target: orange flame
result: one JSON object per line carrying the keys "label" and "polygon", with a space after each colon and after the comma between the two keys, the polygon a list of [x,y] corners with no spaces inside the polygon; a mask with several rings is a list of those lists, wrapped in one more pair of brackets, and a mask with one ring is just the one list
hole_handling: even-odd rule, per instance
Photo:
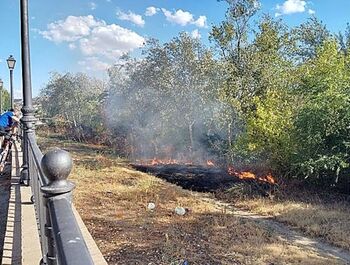
{"label": "orange flame", "polygon": [[228,174],[238,177],[240,179],[244,180],[251,179],[255,179],[260,181],[265,182],[272,184],[276,184],[276,181],[270,173],[268,175],[261,177],[257,177],[254,173],[245,171],[241,172],[236,171],[232,166],[229,166],[228,169]]}
{"label": "orange flame", "polygon": [[212,162],[214,161],[208,160],[207,159],[206,165],[209,167],[213,167],[216,165]]}
{"label": "orange flame", "polygon": [[272,173],[269,174],[265,177],[267,182],[271,183],[272,184],[276,184],[276,181],[271,174]]}
{"label": "orange flame", "polygon": [[174,159],[170,159],[162,160],[155,158],[154,157],[150,164],[153,165],[160,165],[179,164],[179,162],[178,161]]}
{"label": "orange flame", "polygon": [[[237,171],[233,166],[229,166],[227,169],[228,174],[237,177],[242,180],[256,180],[272,184],[276,184],[277,183],[271,173],[270,173],[265,176],[257,176],[253,173],[248,171]],[[194,164],[190,161],[187,162],[174,159],[160,159],[154,158],[150,161],[146,162],[142,160],[141,161],[142,164],[150,165],[154,166],[159,165],[192,165]],[[206,161],[206,166],[209,167],[215,167],[215,165],[213,161],[209,160]]]}

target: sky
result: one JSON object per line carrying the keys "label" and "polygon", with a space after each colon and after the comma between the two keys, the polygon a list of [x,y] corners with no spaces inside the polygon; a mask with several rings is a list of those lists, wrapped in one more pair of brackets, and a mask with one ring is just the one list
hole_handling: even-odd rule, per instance
{"label": "sky", "polygon": [[[224,1],[220,2],[212,0],[92,0],[29,0],[31,60],[33,96],[37,96],[48,81],[52,72],[84,72],[92,76],[107,79],[106,70],[109,66],[116,62],[122,54],[129,53],[135,56],[139,56],[141,47],[148,38],[156,38],[163,42],[168,41],[179,33],[185,31],[209,45],[208,36],[212,26],[218,24],[224,19],[227,5]],[[258,20],[262,14],[269,14],[274,17],[281,18],[288,26],[296,26],[306,21],[310,16],[314,15],[323,21],[332,32],[344,31],[350,19],[350,0],[261,0],[261,9],[254,20]],[[0,0],[0,77],[3,81],[5,89],[9,87],[9,72],[5,61],[12,54],[17,60],[14,72],[14,82],[15,98],[20,98],[22,93],[20,51],[19,0]]]}

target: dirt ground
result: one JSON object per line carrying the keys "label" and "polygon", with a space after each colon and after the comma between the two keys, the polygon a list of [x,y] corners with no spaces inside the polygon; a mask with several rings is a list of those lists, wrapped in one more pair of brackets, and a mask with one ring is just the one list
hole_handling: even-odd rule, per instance
{"label": "dirt ground", "polygon": [[[74,202],[85,223],[109,264],[155,264],[160,265],[179,264],[258,264],[350,264],[350,256],[348,252],[323,243],[316,239],[307,238],[300,233],[268,217],[239,210],[230,204],[219,201],[213,194],[192,192],[145,173],[139,172],[128,166],[127,162],[110,155],[104,147],[60,141],[56,138],[40,138],[40,145],[44,149],[54,145],[70,151],[74,160],[74,167],[71,178],[77,185],[74,195]],[[181,207],[186,210],[184,215],[178,215],[175,211],[176,207]],[[150,203],[154,203],[155,207],[150,207]]]}

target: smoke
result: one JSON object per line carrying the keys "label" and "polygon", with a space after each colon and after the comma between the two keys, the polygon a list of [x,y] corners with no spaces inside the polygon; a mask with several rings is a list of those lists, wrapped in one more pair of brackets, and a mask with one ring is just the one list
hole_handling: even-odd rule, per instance
{"label": "smoke", "polygon": [[115,136],[116,141],[121,141],[124,143],[123,148],[129,150],[120,150],[134,160],[141,160],[157,158],[160,159],[173,159],[183,162],[190,162],[200,164],[208,160],[218,160],[219,156],[218,150],[221,149],[223,143],[226,136],[220,125],[218,120],[224,107],[216,98],[205,98],[200,94],[193,91],[182,99],[177,93],[169,93],[142,87],[129,87],[127,91],[123,89],[123,83],[118,86],[110,89],[113,93],[110,94],[105,108],[106,123]]}
{"label": "smoke", "polygon": [[119,150],[133,159],[175,159],[183,162],[202,163],[207,160],[217,160],[221,155],[227,136],[224,112],[227,108],[225,103],[220,100],[219,91],[220,78],[222,77],[215,61],[192,39],[185,35],[181,35],[182,40],[176,39],[172,42],[163,46],[156,45],[146,52],[146,57],[140,61],[130,60],[122,65],[115,66],[109,70],[110,80],[109,94],[105,107],[106,124],[115,137],[115,142],[124,143],[124,150]]}

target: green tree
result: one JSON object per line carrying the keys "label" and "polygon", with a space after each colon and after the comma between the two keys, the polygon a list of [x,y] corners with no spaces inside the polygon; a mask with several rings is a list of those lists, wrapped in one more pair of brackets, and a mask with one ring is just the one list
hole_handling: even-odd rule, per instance
{"label": "green tree", "polygon": [[294,116],[299,104],[297,98],[293,95],[294,84],[297,83],[297,69],[294,65],[290,55],[293,50],[294,42],[288,28],[279,21],[274,21],[270,16],[265,16],[261,21],[255,35],[253,42],[253,51],[252,56],[255,62],[254,79],[257,88],[252,98],[252,104],[254,104],[254,109],[245,116],[246,124],[244,133],[239,136],[235,148],[235,156],[249,163],[265,164],[264,166],[274,170],[284,171],[288,166],[291,156],[295,148],[291,134],[293,127]]}
{"label": "green tree", "polygon": [[295,164],[300,173],[307,176],[313,177],[323,182],[333,183],[338,181],[339,176],[349,168],[349,147],[350,140],[349,136],[350,112],[350,86],[349,57],[340,52],[336,40],[331,39],[327,41],[317,50],[315,58],[311,60],[303,66],[303,93],[304,103],[302,108],[296,117],[295,126],[296,139],[298,146],[297,156],[295,158]]}
{"label": "green tree", "polygon": [[6,88],[2,88],[1,93],[2,93],[1,97],[2,95],[2,110],[5,111],[10,109],[11,108],[10,99],[10,95]]}
{"label": "green tree", "polygon": [[348,23],[344,34],[340,32],[339,33],[337,36],[338,41],[340,46],[341,51],[346,55],[349,53],[350,49],[350,24]]}
{"label": "green tree", "polygon": [[225,20],[216,26],[213,26],[210,35],[210,39],[215,45],[221,57],[221,69],[220,73],[221,77],[219,96],[221,101],[224,105],[223,111],[219,112],[220,120],[226,135],[226,154],[229,160],[233,161],[233,144],[236,140],[237,136],[244,130],[245,122],[244,116],[254,108],[252,99],[257,91],[257,87],[254,79],[255,63],[252,54],[252,46],[248,39],[251,30],[250,23],[252,18],[260,8],[259,1],[253,0],[227,0],[218,2],[224,2],[228,5]]}
{"label": "green tree", "polygon": [[[143,52],[144,57],[141,61],[129,60],[126,64],[113,67],[110,71],[111,87],[109,106],[116,105],[121,107],[111,111],[115,121],[114,125],[119,124],[119,128],[127,128],[134,144],[141,141],[143,145],[151,142],[153,146],[153,153],[158,154],[167,142],[183,152],[192,153],[196,151],[196,136],[200,133],[197,128],[206,126],[206,121],[211,116],[208,102],[213,100],[218,90],[214,88],[217,82],[216,63],[210,51],[200,44],[199,40],[192,38],[187,33],[182,33],[169,42],[162,45],[157,40],[150,40]],[[111,102],[123,102],[123,104],[115,104]]]}
{"label": "green tree", "polygon": [[297,41],[296,54],[302,61],[315,57],[317,49],[323,45],[323,43],[331,37],[331,34],[324,23],[315,17],[311,17],[304,23],[297,27],[293,30],[295,39]]}
{"label": "green tree", "polygon": [[70,129],[77,139],[81,141],[88,136],[86,132],[90,131],[89,137],[92,137],[91,133],[96,136],[101,131],[102,119],[100,104],[102,94],[106,88],[102,81],[92,78],[90,78],[86,75],[81,73],[73,74],[70,73],[64,74],[53,73],[48,84],[41,92],[41,102],[44,115],[61,121],[60,126]]}

